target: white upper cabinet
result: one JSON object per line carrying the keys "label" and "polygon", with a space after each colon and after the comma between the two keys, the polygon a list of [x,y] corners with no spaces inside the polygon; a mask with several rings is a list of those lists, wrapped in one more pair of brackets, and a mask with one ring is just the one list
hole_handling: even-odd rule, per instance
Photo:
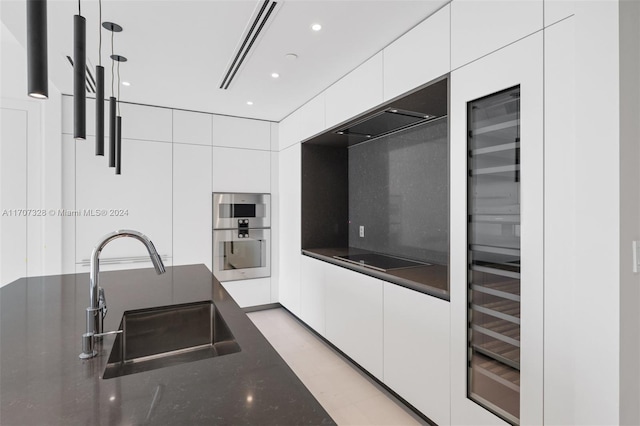
{"label": "white upper cabinet", "polygon": [[[155,107],[124,103],[120,103],[120,113],[123,122],[122,129],[122,138],[155,141],[172,142],[173,138],[172,121],[173,110],[167,108]],[[105,105],[105,116],[108,123],[108,102]]]}
{"label": "white upper cabinet", "polygon": [[211,202],[212,147],[186,144],[175,144],[173,148],[173,249],[174,265],[204,263],[211,271],[212,265],[212,215]]}
{"label": "white upper cabinet", "polygon": [[512,0],[508,1],[470,0],[454,0],[451,4],[451,68],[455,69],[516,41],[543,28],[543,0]]}
{"label": "white upper cabinet", "polygon": [[271,123],[267,121],[256,120],[217,115],[213,115],[213,145],[222,147],[239,148],[262,150],[271,150]]}
{"label": "white upper cabinet", "polygon": [[449,302],[393,284],[384,282],[384,382],[391,388],[437,424],[442,425],[450,424],[449,359],[450,315]]}
{"label": "white upper cabinet", "polygon": [[326,120],[325,127],[330,128],[359,114],[383,102],[383,54],[380,52],[328,88],[325,92],[325,114]]}
{"label": "white upper cabinet", "polygon": [[[76,141],[76,209],[100,210],[100,216],[80,215],[76,216],[76,261],[79,265],[78,272],[89,271],[88,262],[93,248],[100,238],[108,233],[121,229],[134,229],[147,235],[154,243],[158,252],[162,257],[170,260],[172,253],[172,144],[126,139],[122,139],[122,175],[114,175],[114,169],[107,166],[107,158],[94,156],[94,138],[88,137],[86,141]],[[141,243],[129,238],[123,238],[112,242],[104,249],[101,258],[101,269],[109,269],[151,267],[147,251]],[[126,258],[120,266],[108,264]],[[70,135],[62,143],[74,143]]]}
{"label": "white upper cabinet", "polygon": [[337,266],[331,265],[326,270],[325,300],[326,306],[326,332],[325,337],[355,361],[380,380],[383,380],[383,282],[375,278]]}
{"label": "white upper cabinet", "polygon": [[557,22],[576,13],[576,4],[579,2],[575,0],[544,0],[544,23],[545,27]]}
{"label": "white upper cabinet", "polygon": [[325,94],[323,92],[302,106],[280,122],[278,129],[279,135],[279,140],[278,149],[282,150],[294,144],[302,141],[324,130],[325,128]]}
{"label": "white upper cabinet", "polygon": [[213,146],[213,192],[240,192],[271,193],[271,187],[270,183],[271,175],[270,168],[271,162],[271,158],[270,151],[266,151],[246,149],[236,149]]}
{"label": "white upper cabinet", "polygon": [[177,110],[173,110],[173,142],[212,146],[212,115],[208,114],[188,111]]}
{"label": "white upper cabinet", "polygon": [[443,75],[450,71],[450,4],[441,9],[384,49],[384,101],[387,101]]}

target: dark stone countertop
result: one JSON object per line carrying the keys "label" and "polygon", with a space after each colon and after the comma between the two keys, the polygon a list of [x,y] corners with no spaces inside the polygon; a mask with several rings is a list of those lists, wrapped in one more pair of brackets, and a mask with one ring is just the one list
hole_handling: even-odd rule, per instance
{"label": "dark stone countertop", "polygon": [[153,424],[180,425],[194,424],[273,425],[334,424],[330,417],[203,264],[167,268],[167,273],[159,276],[152,269],[106,272],[100,274],[100,284],[105,290],[109,310],[105,322],[105,331],[117,329],[124,311],[134,309],[198,301],[213,300],[241,347],[241,352],[106,380],[101,378],[114,340],[112,335],[96,346],[100,355],[90,360],[80,360],[81,336],[85,331],[85,309],[88,304],[89,274],[74,274],[20,279],[0,289],[0,425]]}
{"label": "dark stone countertop", "polygon": [[325,248],[303,249],[302,254],[377,278],[423,293],[445,300],[450,300],[448,286],[448,267],[444,265],[433,264],[428,266],[407,268],[388,270],[384,272],[338,259],[333,256],[340,256],[357,254],[372,253],[365,250],[350,247],[348,248]]}

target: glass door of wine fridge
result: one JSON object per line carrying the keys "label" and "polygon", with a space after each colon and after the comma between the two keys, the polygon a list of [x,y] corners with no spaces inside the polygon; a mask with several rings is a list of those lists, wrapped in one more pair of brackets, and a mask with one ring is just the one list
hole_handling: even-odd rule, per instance
{"label": "glass door of wine fridge", "polygon": [[520,87],[517,86],[468,103],[468,192],[468,359],[468,397],[512,424],[519,424],[520,408],[520,180]]}

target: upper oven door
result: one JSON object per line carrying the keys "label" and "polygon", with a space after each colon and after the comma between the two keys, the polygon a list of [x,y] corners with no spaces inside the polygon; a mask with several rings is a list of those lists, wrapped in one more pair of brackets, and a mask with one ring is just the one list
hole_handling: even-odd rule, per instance
{"label": "upper oven door", "polygon": [[217,279],[222,282],[245,279],[270,277],[270,229],[244,229],[242,230],[213,230],[213,272]]}
{"label": "upper oven door", "polygon": [[239,221],[242,220],[244,225],[250,228],[270,228],[270,194],[227,193],[213,193],[213,229],[234,229],[238,228]]}

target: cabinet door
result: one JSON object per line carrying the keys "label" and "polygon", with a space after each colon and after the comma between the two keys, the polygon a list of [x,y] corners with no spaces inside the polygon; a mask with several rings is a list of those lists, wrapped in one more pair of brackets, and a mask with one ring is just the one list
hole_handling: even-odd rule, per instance
{"label": "cabinet door", "polygon": [[212,147],[182,144],[174,144],[173,151],[173,265],[204,263],[211,271],[212,265],[212,224],[211,193]]}
{"label": "cabinet door", "polygon": [[278,250],[279,262],[278,268],[279,274],[279,302],[296,315],[300,316],[300,276],[301,248],[301,144],[296,144],[280,152],[279,163],[279,174],[280,190],[278,206],[279,215],[278,224],[280,229]]}
{"label": "cabinet door", "polygon": [[384,50],[384,100],[387,101],[439,77],[450,71],[450,5],[447,5],[395,41]]}
{"label": "cabinet door", "polygon": [[326,270],[325,298],[326,308],[326,338],[378,379],[383,380],[383,281],[334,265],[329,265]]}
{"label": "cabinet door", "polygon": [[302,141],[325,129],[325,93],[323,92],[302,106],[280,122],[278,132],[278,146],[280,150],[284,149]]}
{"label": "cabinet door", "polygon": [[[132,229],[140,231],[150,238],[167,266],[171,266],[172,248],[172,143],[122,139],[122,175],[114,175],[114,169],[108,167],[106,157],[94,156],[94,137],[87,137],[86,141],[76,141],[76,207],[78,214],[76,218],[76,262],[78,272],[89,272],[88,261],[94,246],[101,237],[110,232],[120,229]],[[122,238],[111,242],[103,251],[101,257],[101,270],[143,268],[152,266],[144,246],[131,238]],[[70,136],[65,136],[63,143],[75,143]]]}
{"label": "cabinet door", "polygon": [[326,127],[328,128],[347,120],[383,102],[383,54],[380,52],[365,62],[328,88],[325,92],[325,107]]}
{"label": "cabinet door", "polygon": [[[453,72],[451,80],[451,271],[451,337],[452,423],[495,424],[501,420],[483,408],[481,404],[513,423],[530,424],[542,424],[543,370],[543,197],[542,34],[535,34]],[[495,407],[496,396],[493,403],[473,397],[476,402],[472,402],[470,381],[479,369],[468,370],[468,355],[472,353],[468,338],[467,308],[475,292],[475,276],[468,271],[467,245],[468,241],[467,226],[476,224],[481,220],[494,220],[488,214],[501,212],[491,210],[492,205],[482,205],[483,211],[468,212],[467,198],[480,196],[472,186],[467,194],[467,158],[481,153],[490,156],[480,171],[490,177],[495,173],[511,172],[519,184],[519,191],[513,195],[511,186],[502,191],[502,200],[516,198],[519,202],[519,225],[504,223],[507,218],[502,218],[499,226],[491,225],[496,234],[485,237],[483,245],[495,253],[504,254],[502,243],[519,236],[519,251],[520,309],[517,319],[520,334],[510,341],[519,344],[519,378],[499,375],[500,357],[494,357],[488,362],[496,364],[496,370],[482,370],[483,376],[519,392],[518,418],[510,417]],[[519,139],[470,153],[467,149],[469,124],[473,118],[467,114],[468,108],[474,106],[473,102],[515,87],[519,87]],[[512,150],[519,163],[517,174],[502,164],[492,164],[494,160],[499,161],[508,143],[518,143],[517,151]],[[511,133],[502,134],[502,124],[489,124],[482,131],[496,132],[498,137],[511,137]],[[499,320],[517,321],[494,311],[484,310],[482,315],[490,315]],[[507,263],[503,269],[514,268],[514,264]],[[507,110],[512,106],[504,105],[502,109]]]}
{"label": "cabinet door", "polygon": [[455,69],[471,62],[535,32],[543,28],[543,0],[513,0],[509,1],[483,0],[456,0],[451,3],[451,68]]}
{"label": "cabinet door", "polygon": [[178,110],[173,110],[173,143],[194,144],[212,146],[212,115],[210,114]]}
{"label": "cabinet door", "polygon": [[325,336],[325,270],[330,266],[324,262],[307,256],[302,256],[301,261],[300,300],[300,318],[308,325],[321,335]]}
{"label": "cabinet door", "polygon": [[270,122],[266,121],[241,118],[217,115],[213,115],[213,144],[216,146],[262,150],[270,150],[271,146],[271,129]]}
{"label": "cabinet door", "polygon": [[270,151],[230,148],[213,146],[213,192],[234,192],[267,193],[271,193],[271,183],[270,168],[271,160]]}
{"label": "cabinet door", "polygon": [[442,425],[450,424],[449,349],[450,315],[449,302],[390,283],[384,283],[384,383],[437,424]]}

